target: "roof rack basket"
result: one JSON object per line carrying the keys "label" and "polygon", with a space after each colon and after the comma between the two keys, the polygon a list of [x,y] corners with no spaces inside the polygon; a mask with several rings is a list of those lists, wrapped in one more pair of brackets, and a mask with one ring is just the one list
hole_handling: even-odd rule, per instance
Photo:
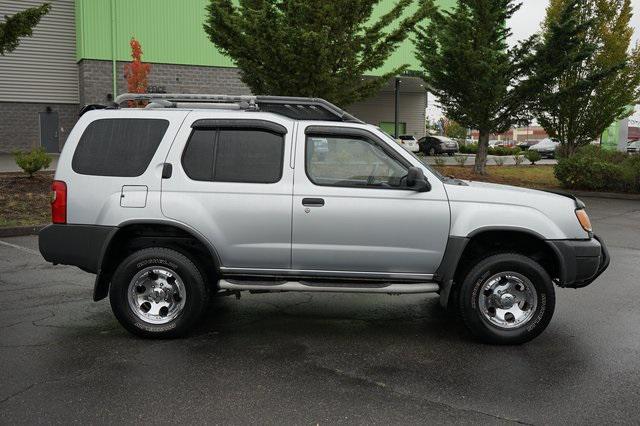
{"label": "roof rack basket", "polygon": [[298,120],[318,120],[363,123],[363,122],[324,99],[299,97],[228,95],[202,94],[144,94],[126,93],[117,97],[115,103],[118,107],[122,104],[129,101],[144,101],[149,102],[148,108],[188,108],[190,104],[207,104],[211,107],[229,108],[256,111],[270,112]]}

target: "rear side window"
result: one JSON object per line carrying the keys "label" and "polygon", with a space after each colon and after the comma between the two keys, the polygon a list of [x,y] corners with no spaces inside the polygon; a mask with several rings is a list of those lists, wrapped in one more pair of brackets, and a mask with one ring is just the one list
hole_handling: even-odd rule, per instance
{"label": "rear side window", "polygon": [[277,183],[281,178],[282,174],[284,151],[284,136],[262,129],[195,129],[192,134],[183,154],[182,164],[186,173],[191,179],[205,181],[257,183]]}
{"label": "rear side window", "polygon": [[72,161],[72,168],[76,173],[88,175],[129,177],[134,177],[142,175],[148,167],[150,162],[167,130],[169,124],[168,120],[154,119],[101,119],[91,123],[84,132],[76,148]]}

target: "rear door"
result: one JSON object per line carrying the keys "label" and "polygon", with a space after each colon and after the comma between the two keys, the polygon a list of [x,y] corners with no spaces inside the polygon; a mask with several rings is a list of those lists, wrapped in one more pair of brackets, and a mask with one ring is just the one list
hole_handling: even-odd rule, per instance
{"label": "rear door", "polygon": [[172,165],[172,176],[162,182],[162,212],[167,217],[187,225],[201,233],[216,249],[224,268],[231,272],[254,272],[261,269],[289,269],[291,260],[291,219],[293,172],[289,162],[292,143],[293,124],[290,120],[269,115],[267,119],[258,119],[257,113],[246,119],[248,114],[221,112],[212,117],[210,112],[194,112],[185,120],[166,161]]}

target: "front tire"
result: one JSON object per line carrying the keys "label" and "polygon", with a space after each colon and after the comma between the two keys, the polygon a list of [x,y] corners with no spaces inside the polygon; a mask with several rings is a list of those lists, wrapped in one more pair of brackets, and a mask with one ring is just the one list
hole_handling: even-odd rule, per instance
{"label": "front tire", "polygon": [[553,315],[555,307],[555,294],[552,280],[544,268],[532,259],[522,255],[513,253],[504,253],[490,256],[482,260],[468,272],[459,290],[458,297],[461,316],[466,326],[474,336],[487,343],[512,345],[525,343],[535,338],[546,329]]}
{"label": "front tire", "polygon": [[111,306],[115,316],[124,328],[138,336],[148,338],[173,338],[184,336],[202,316],[208,304],[209,292],[202,274],[195,264],[184,255],[172,249],[154,247],[135,252],[122,261],[114,273],[109,292]]}

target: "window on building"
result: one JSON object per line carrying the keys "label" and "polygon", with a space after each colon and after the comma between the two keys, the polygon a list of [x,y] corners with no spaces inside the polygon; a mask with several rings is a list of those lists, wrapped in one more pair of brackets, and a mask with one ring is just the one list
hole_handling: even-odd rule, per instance
{"label": "window on building", "polygon": [[306,143],[306,170],[310,180],[317,185],[334,186],[385,188],[396,188],[401,187],[403,177],[407,175],[407,168],[390,155],[377,144],[364,138],[346,137],[308,136]]}
{"label": "window on building", "polygon": [[258,183],[274,183],[279,181],[282,175],[284,152],[284,136],[261,129],[195,129],[184,151],[182,162],[184,170],[191,179],[205,181]]}
{"label": "window on building", "polygon": [[169,121],[158,119],[100,119],[91,123],[84,132],[76,148],[72,161],[72,168],[76,173],[88,175],[130,177],[134,177],[142,175],[148,167],[169,125]]}
{"label": "window on building", "polygon": [[[392,136],[394,135],[395,131],[395,123],[393,122],[380,122],[379,127],[388,134]],[[404,122],[399,122],[398,125],[398,135],[401,135],[406,134],[406,123]]]}

